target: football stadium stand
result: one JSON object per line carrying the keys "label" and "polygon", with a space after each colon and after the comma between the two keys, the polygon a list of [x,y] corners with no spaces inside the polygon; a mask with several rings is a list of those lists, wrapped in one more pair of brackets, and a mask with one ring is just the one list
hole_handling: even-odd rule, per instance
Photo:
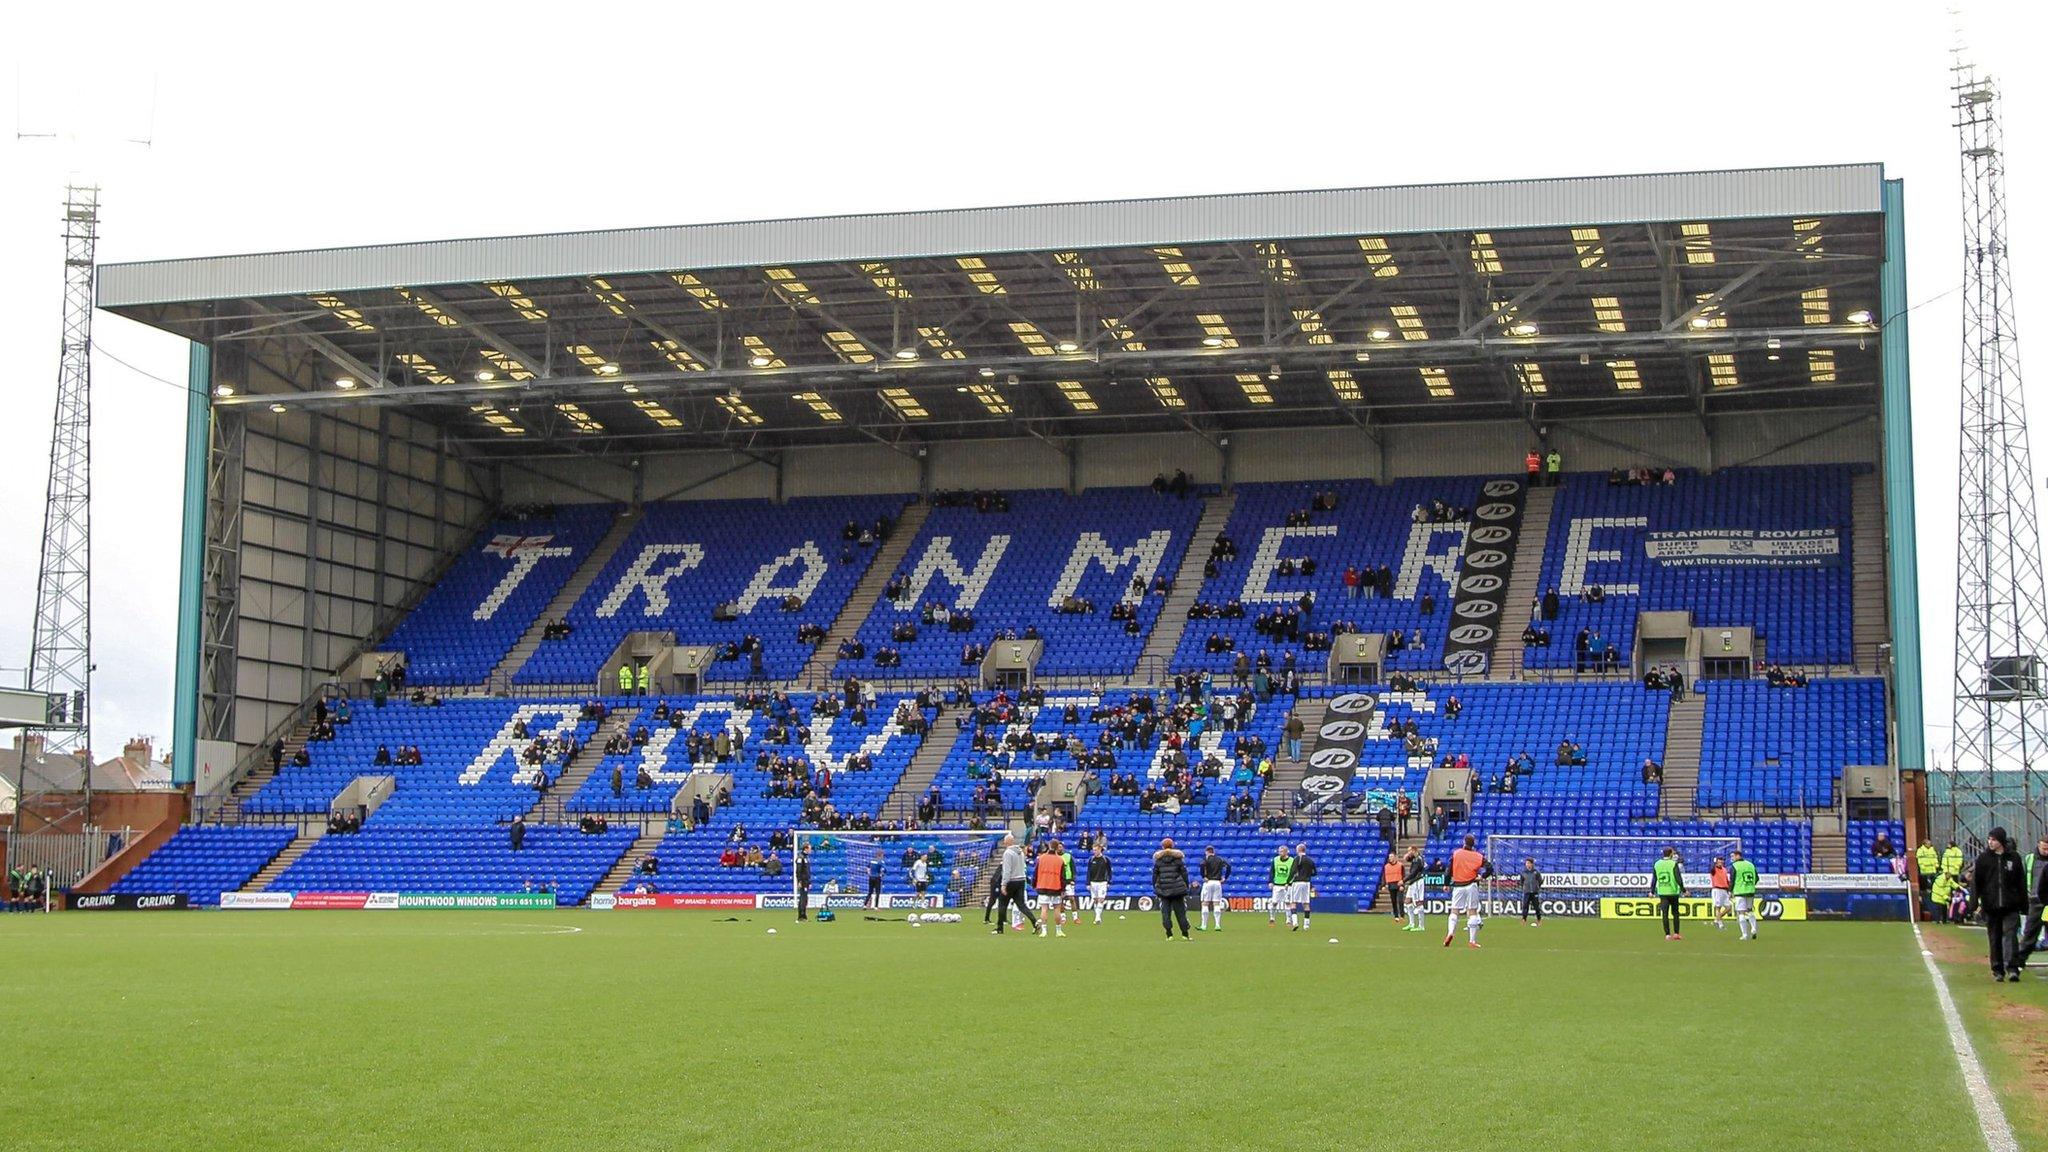
{"label": "football stadium stand", "polygon": [[1699,784],[1699,804],[1709,808],[1745,803],[1777,807],[1828,808],[1835,800],[1844,767],[1887,763],[1883,682],[1872,678],[1814,679],[1803,687],[1774,687],[1761,681],[1709,681],[1704,687],[1706,729]]}
{"label": "football stadium stand", "polygon": [[[395,700],[382,707],[353,708],[350,723],[335,725],[333,739],[307,742],[308,765],[285,764],[259,792],[243,801],[244,813],[326,815],[338,794],[358,777],[392,775],[398,785],[373,818],[383,823],[446,825],[506,821],[532,808],[537,775],[557,779],[566,761],[563,740],[586,744],[598,723],[581,715],[582,701],[522,701],[457,697],[432,705]],[[407,748],[417,750],[419,764],[402,763]]]}
{"label": "football stadium stand", "polygon": [[[1575,638],[1582,630],[1596,634],[1627,657],[1633,648],[1638,612],[1689,609],[1696,627],[1753,626],[1769,662],[1810,665],[1851,664],[1854,617],[1850,466],[1815,465],[1728,469],[1709,476],[1675,470],[1671,483],[1628,483],[1613,474],[1579,473],[1565,475],[1550,521],[1540,587],[1559,596],[1560,612],[1550,625],[1552,644],[1525,649],[1524,664],[1536,668],[1571,668],[1578,660]],[[1527,605],[1510,605],[1511,620],[1520,621]]]}
{"label": "football stadium stand", "polygon": [[[892,592],[878,601],[856,635],[863,654],[842,656],[835,668],[837,675],[951,677],[974,674],[981,661],[968,648],[984,650],[1000,633],[1046,641],[1036,670],[1042,675],[1123,674],[1133,670],[1167,595],[1157,580],[1172,581],[1202,513],[1202,500],[1141,489],[1108,489],[1074,496],[1044,491],[962,495],[933,507],[891,584]],[[1119,619],[1118,605],[1129,605],[1133,619]],[[901,662],[884,662],[884,651],[894,651]]]}
{"label": "football stadium stand", "polygon": [[[357,777],[391,775],[397,786],[361,831],[296,845],[287,826],[189,827],[119,882],[116,892],[182,891],[209,903],[276,861],[268,890],[453,892],[542,889],[579,904],[600,884],[657,892],[757,893],[787,890],[788,848],[769,839],[790,826],[889,827],[927,798],[925,776],[899,788],[921,747],[943,825],[1028,823],[1040,773],[1080,767],[1097,777],[1068,841],[1101,832],[1124,863],[1113,894],[1142,894],[1139,859],[1165,834],[1196,850],[1213,842],[1234,865],[1230,895],[1257,896],[1274,846],[1306,840],[1324,863],[1323,895],[1373,900],[1389,845],[1375,818],[1402,793],[1419,802],[1433,767],[1472,771],[1471,811],[1432,830],[1422,807],[1400,837],[1440,859],[1468,832],[1615,837],[1618,869],[1634,838],[1740,835],[1766,870],[1808,869],[1816,852],[1810,824],[1796,819],[1675,819],[1672,811],[1799,813],[1835,805],[1844,767],[1887,762],[1884,684],[1877,679],[1817,677],[1797,688],[1753,680],[1692,680],[1702,756],[1691,804],[1660,795],[1674,693],[1571,669],[1571,644],[1529,648],[1525,662],[1563,679],[1528,682],[1435,679],[1478,477],[1239,485],[1203,540],[1195,532],[1211,494],[1149,491],[957,493],[927,510],[889,580],[869,579],[870,603],[853,596],[904,505],[900,497],[651,504],[632,526],[613,505],[566,506],[492,522],[391,634],[417,683],[479,684],[560,593],[569,633],[542,640],[514,677],[515,686],[592,683],[627,631],[673,630],[682,643],[761,644],[764,686],[737,695],[407,698],[358,705],[239,805],[238,819],[319,821]],[[1626,649],[1639,608],[1690,608],[1700,626],[1754,621],[1772,659],[1819,664],[1845,657],[1852,613],[1847,523],[1849,468],[1813,466],[1674,475],[1672,484],[1611,484],[1599,473],[1566,476],[1542,553],[1542,585],[1561,589],[1560,631],[1600,630]],[[1046,640],[1040,674],[1128,676],[1170,597],[1189,614],[1165,685],[1031,693],[891,690],[908,679],[959,683],[976,672],[962,652],[1010,631]],[[1341,692],[1366,692],[1375,704],[1350,780],[1334,798],[1294,790],[1301,766],[1286,760],[1284,726],[1297,698],[1242,674],[1254,664],[1300,671],[1305,713]],[[1350,628],[1410,636],[1387,660],[1403,686],[1325,686],[1321,637]],[[1753,530],[1799,541],[1793,563],[1660,563],[1665,532],[1729,541]],[[797,625],[836,630],[861,652],[817,655],[878,685],[819,693],[783,690],[813,656]],[[701,825],[675,803],[693,768],[731,774],[730,792]],[[1846,839],[1852,868],[1880,872],[1870,845],[1897,824],[1856,822]],[[1157,723],[1182,702],[1190,674],[1209,678],[1200,722]],[[714,679],[753,677],[751,660],[723,659]],[[521,814],[536,822],[515,854],[505,824]],[[892,863],[887,891],[908,892],[908,874]],[[1186,790],[1171,777],[1177,752],[1191,765]],[[1305,806],[1290,829],[1260,823]],[[1608,594],[1596,603],[1578,594],[1598,581]],[[608,563],[595,545],[616,524]]]}
{"label": "football stadium stand", "polygon": [[185,893],[195,905],[217,904],[222,893],[239,889],[293,841],[292,829],[272,826],[223,826],[191,825],[180,829],[136,867],[109,888],[110,892],[142,894]]}
{"label": "football stadium stand", "polygon": [[[830,772],[822,799],[843,816],[876,818],[922,740],[919,728],[930,721],[931,712],[917,708],[914,696],[879,695],[873,705],[846,706],[839,696],[778,692],[766,700],[715,697],[632,699],[642,710],[630,728],[628,750],[607,754],[566,805],[570,814],[651,815],[666,819],[693,767],[733,775],[730,803],[720,805],[708,827],[728,830],[735,825],[766,831],[809,823],[803,815],[805,793],[816,790],[819,772]],[[802,763],[801,786],[790,776],[778,789],[776,768]],[[897,715],[905,704],[918,719],[907,732]],[[719,737],[725,737],[726,756],[718,756]]]}
{"label": "football stadium stand", "polygon": [[[879,542],[874,532],[885,519],[892,525],[906,503],[900,496],[792,500],[783,505],[751,500],[672,502],[649,505],[637,526],[568,614],[568,635],[544,642],[513,678],[520,685],[593,685],[602,665],[630,631],[672,631],[680,644],[710,644],[722,648],[707,680],[793,680],[810,657],[811,645],[798,639],[799,626],[830,627],[865,572]],[[750,637],[760,642],[761,671],[741,648]]]}
{"label": "football stadium stand", "polygon": [[[1196,603],[1224,610],[1228,615],[1189,619],[1173,667],[1227,671],[1239,654],[1268,654],[1277,668],[1292,656],[1303,672],[1323,670],[1328,641],[1309,649],[1310,634],[1329,636],[1336,631],[1377,631],[1389,634],[1388,669],[1440,669],[1450,616],[1452,583],[1464,548],[1465,514],[1475,505],[1484,477],[1451,478],[1408,478],[1384,486],[1357,480],[1240,485],[1225,534],[1231,547],[1216,557],[1215,574],[1205,580]],[[1271,613],[1297,611],[1311,594],[1313,607],[1289,627],[1271,628]],[[1385,584],[1347,584],[1347,570],[1385,569]],[[1202,541],[1201,546],[1215,551],[1215,541]]]}
{"label": "football stadium stand", "polygon": [[481,683],[572,575],[618,514],[616,505],[567,505],[546,513],[496,519],[481,531],[442,578],[392,631],[383,648],[406,653],[407,680],[420,685],[465,685]]}

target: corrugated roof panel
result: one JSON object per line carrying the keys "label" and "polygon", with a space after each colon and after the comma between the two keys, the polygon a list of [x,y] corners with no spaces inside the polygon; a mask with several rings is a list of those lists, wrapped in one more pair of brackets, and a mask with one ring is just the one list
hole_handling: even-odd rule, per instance
{"label": "corrugated roof panel", "polygon": [[842,261],[1214,242],[1674,221],[1876,213],[1881,210],[1882,166],[1854,165],[1207,196],[794,219],[461,240],[104,265],[99,271],[99,304],[108,308],[384,288]]}

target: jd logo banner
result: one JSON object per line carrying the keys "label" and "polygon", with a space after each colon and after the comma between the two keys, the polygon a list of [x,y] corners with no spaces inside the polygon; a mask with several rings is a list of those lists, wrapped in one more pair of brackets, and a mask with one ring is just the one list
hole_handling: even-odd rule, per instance
{"label": "jd logo banner", "polygon": [[1445,671],[1457,676],[1478,676],[1488,673],[1498,629],[1494,623],[1503,615],[1508,580],[1517,553],[1526,497],[1524,484],[1518,480],[1487,481],[1482,490],[1484,501],[1474,512],[1474,520],[1482,522],[1468,533],[1451,611],[1452,620],[1459,621],[1447,635],[1443,659]]}
{"label": "jd logo banner", "polygon": [[1364,693],[1347,693],[1331,699],[1326,709],[1326,718],[1319,726],[1301,787],[1316,807],[1341,795],[1357,772],[1362,750],[1376,706],[1375,697]]}

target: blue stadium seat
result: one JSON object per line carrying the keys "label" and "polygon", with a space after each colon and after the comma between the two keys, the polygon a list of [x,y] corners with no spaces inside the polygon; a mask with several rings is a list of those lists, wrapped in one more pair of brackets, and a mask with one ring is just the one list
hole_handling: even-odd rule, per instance
{"label": "blue stadium seat", "polygon": [[294,830],[286,827],[193,825],[179,828],[170,839],[107,890],[116,893],[141,894],[184,893],[194,905],[216,905],[222,892],[240,889],[291,842]]}
{"label": "blue stadium seat", "polygon": [[[795,678],[813,651],[796,637],[801,624],[830,628],[872,560],[877,546],[842,539],[848,521],[871,527],[882,517],[900,517],[905,496],[798,499],[779,505],[759,499],[648,504],[642,518],[566,616],[572,630],[568,637],[544,641],[515,677],[519,684],[591,683],[627,632],[672,631],[683,644],[728,644],[753,634],[763,642],[763,676],[777,681]],[[706,678],[711,681],[740,681],[750,677],[750,661],[739,659],[715,663]],[[800,611],[785,611],[783,589],[809,588]],[[715,620],[713,609],[730,600],[738,602],[736,619]]]}
{"label": "blue stadium seat", "polygon": [[[962,659],[967,644],[987,645],[997,630],[1037,628],[1045,643],[1039,674],[1121,674],[1133,670],[1165,596],[1150,591],[1136,600],[1137,630],[1110,616],[1113,604],[1130,594],[1134,569],[1174,578],[1200,516],[1203,503],[1141,489],[1102,489],[1075,496],[1043,490],[1006,494],[1008,510],[983,512],[972,506],[934,506],[896,574],[910,580],[943,555],[970,577],[984,561],[993,566],[977,598],[941,568],[921,587],[910,587],[901,601],[880,600],[858,630],[867,656],[839,660],[834,675],[950,677],[973,671]],[[973,612],[974,628],[964,631],[920,623],[922,606],[934,602]],[[1093,603],[1093,612],[1065,615],[1056,609],[1060,589]],[[881,670],[874,660],[884,645],[901,651],[901,668]],[[919,626],[916,640],[893,642],[891,631],[906,621]],[[1133,550],[1115,570],[1092,555],[1124,553]]]}
{"label": "blue stadium seat", "polygon": [[494,520],[466,547],[452,567],[397,626],[381,648],[406,652],[408,682],[420,685],[469,685],[483,682],[576,571],[616,518],[615,505],[566,505],[547,515]]}

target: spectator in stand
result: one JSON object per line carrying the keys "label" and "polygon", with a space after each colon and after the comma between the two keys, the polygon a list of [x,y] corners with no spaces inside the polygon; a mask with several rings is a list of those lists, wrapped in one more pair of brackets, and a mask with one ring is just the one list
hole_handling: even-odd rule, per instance
{"label": "spectator in stand", "polygon": [[1290,762],[1299,762],[1301,758],[1301,742],[1305,730],[1305,726],[1299,714],[1291,712],[1284,726],[1284,731]]}
{"label": "spectator in stand", "polygon": [[515,818],[508,832],[509,849],[514,852],[518,852],[522,850],[527,831],[527,827],[522,815]]}

